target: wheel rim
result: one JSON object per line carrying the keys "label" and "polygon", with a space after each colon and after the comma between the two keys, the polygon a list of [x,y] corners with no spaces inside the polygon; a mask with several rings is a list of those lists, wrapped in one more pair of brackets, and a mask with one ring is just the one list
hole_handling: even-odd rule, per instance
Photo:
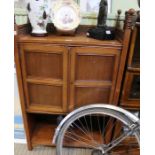
{"label": "wheel rim", "polygon": [[[119,152],[119,155],[127,155],[127,151],[129,155],[131,154],[133,155],[133,150],[138,155],[139,153],[139,145],[135,142],[139,141],[139,136],[138,131],[134,134],[137,136],[130,136],[132,139],[134,143],[130,144],[130,147],[127,141],[127,137],[124,141],[126,140],[126,145],[125,142],[120,145],[119,143],[119,147],[121,148],[121,145],[125,145],[125,149],[117,150],[118,146],[113,149],[107,152],[105,152],[107,146],[110,142],[115,140],[119,138],[122,133],[127,132],[127,128],[129,131],[129,126],[133,123],[130,119],[125,116],[120,115],[116,112],[112,112],[108,111],[104,112],[104,115],[102,110],[98,109],[97,113],[95,108],[94,110],[90,110],[86,113],[85,111],[82,116],[82,112],[76,115],[68,121],[68,125],[67,122],[62,129],[61,134],[58,139],[57,142],[57,155],[64,155],[65,152],[72,152],[71,154],[76,151],[76,155],[81,155],[81,152],[86,152],[87,155],[97,155],[94,153],[92,153],[96,150],[106,155],[117,155],[116,152]],[[116,133],[115,131],[117,126],[121,126],[119,127],[120,132]],[[103,121],[102,123],[100,122]]]}

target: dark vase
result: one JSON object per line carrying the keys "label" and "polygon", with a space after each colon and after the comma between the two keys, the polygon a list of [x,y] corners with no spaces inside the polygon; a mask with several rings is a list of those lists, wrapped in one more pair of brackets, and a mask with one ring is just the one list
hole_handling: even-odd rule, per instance
{"label": "dark vase", "polygon": [[98,21],[97,26],[100,27],[105,27],[106,25],[107,16],[108,10],[108,4],[107,0],[101,0],[99,8],[98,19]]}
{"label": "dark vase", "polygon": [[138,0],[138,4],[140,8],[140,0]]}

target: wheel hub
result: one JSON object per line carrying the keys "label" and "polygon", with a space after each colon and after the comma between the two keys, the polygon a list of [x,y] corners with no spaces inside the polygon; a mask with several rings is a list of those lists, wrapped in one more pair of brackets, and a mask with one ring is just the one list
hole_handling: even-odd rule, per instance
{"label": "wheel hub", "polygon": [[101,150],[93,150],[91,155],[103,155]]}
{"label": "wheel hub", "polygon": [[91,155],[108,155],[106,152],[105,154],[104,147],[99,147],[98,149],[94,150],[93,150]]}

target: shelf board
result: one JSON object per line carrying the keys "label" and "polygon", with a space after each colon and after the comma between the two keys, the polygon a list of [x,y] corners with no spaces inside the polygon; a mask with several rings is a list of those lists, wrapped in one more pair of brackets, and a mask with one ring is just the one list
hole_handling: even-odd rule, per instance
{"label": "shelf board", "polygon": [[[49,36],[43,37],[33,37],[31,34],[30,36],[31,26],[27,24],[20,26],[18,26],[18,38],[17,42],[28,43],[37,43],[62,44],[66,44],[74,46],[74,45],[79,46],[87,45],[96,46],[117,47],[115,48],[121,49],[124,43],[116,38],[115,40],[99,40],[87,37],[86,34],[89,29],[93,27],[91,26],[85,26],[81,25],[77,30],[75,35],[71,36],[61,36],[55,32],[50,33],[50,31],[48,35]],[[51,27],[50,28],[51,30]]]}
{"label": "shelf board", "polygon": [[[49,123],[45,122],[47,123],[40,122],[42,123],[37,123],[35,126],[35,128],[33,132],[32,139],[32,143],[33,147],[41,145],[50,146],[54,146],[56,145],[52,144],[53,137],[55,132],[55,130],[57,126],[52,124],[53,123]],[[74,147],[83,148],[88,147],[89,143],[91,146],[91,139],[88,143],[88,145],[82,144],[76,141],[71,140],[67,139],[63,142],[65,142],[64,145],[68,147]],[[133,137],[126,139],[122,144],[127,147],[130,143],[135,143],[135,138],[131,138]],[[94,139],[96,139],[97,141],[97,139],[101,142],[102,142],[102,138],[101,140],[99,132],[94,132],[93,135]],[[74,132],[78,133],[79,132],[78,136],[80,136],[84,138],[84,139],[88,139],[88,136],[84,135],[85,134],[80,135],[81,132],[77,131]],[[92,133],[88,133],[88,135],[90,134]]]}
{"label": "shelf board", "polygon": [[41,145],[54,146],[52,143],[53,135],[54,137],[55,130],[57,126],[55,125],[53,125],[49,123],[38,123],[38,125],[37,123],[33,132],[32,139],[32,145],[34,146]]}
{"label": "shelf board", "polygon": [[138,72],[139,73],[140,72],[140,68],[138,68],[128,67],[128,71],[134,72]]}
{"label": "shelf board", "polygon": [[[50,124],[52,123],[37,123],[35,126],[35,128],[33,132],[32,139],[32,144],[34,147],[40,145],[51,146],[55,146],[52,142],[56,127],[58,126],[54,125]],[[65,144],[64,145],[69,147],[73,146],[71,147],[78,147],[85,148],[84,144],[80,144],[79,142],[71,140],[65,140]],[[94,132],[93,135],[95,139],[99,139],[99,135],[98,132]],[[88,139],[88,137],[84,135],[80,135],[84,137],[82,138]],[[78,131],[76,131],[76,133],[81,133]],[[90,143],[91,145],[91,140]],[[89,132],[88,134],[90,134]]]}
{"label": "shelf board", "polygon": [[140,63],[139,62],[135,63],[137,62],[134,63],[130,66],[128,66],[128,70],[131,71],[136,72],[140,72]]}

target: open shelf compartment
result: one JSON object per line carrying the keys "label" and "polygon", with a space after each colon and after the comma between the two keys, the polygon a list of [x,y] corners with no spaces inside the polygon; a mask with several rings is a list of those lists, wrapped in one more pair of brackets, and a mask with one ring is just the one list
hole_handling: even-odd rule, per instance
{"label": "open shelf compartment", "polygon": [[28,114],[29,116],[30,119],[31,117],[31,122],[29,122],[31,125],[32,126],[31,131],[31,137],[32,145],[33,147],[42,145],[47,146],[55,146],[52,142],[53,138],[58,122],[57,123],[59,115],[54,115],[38,114]]}

